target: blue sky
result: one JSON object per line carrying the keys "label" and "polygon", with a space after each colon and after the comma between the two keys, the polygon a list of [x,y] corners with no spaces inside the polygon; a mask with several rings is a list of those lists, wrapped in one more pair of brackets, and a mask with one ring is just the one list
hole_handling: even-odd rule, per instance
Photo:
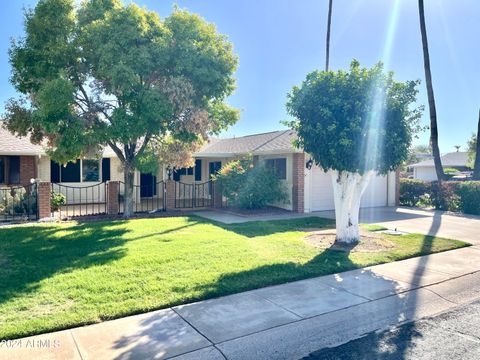
{"label": "blue sky", "polygon": [[[286,95],[294,85],[299,84],[308,72],[324,66],[324,58],[327,0],[246,0],[236,1],[214,0],[177,0],[178,5],[198,14],[217,25],[219,31],[229,37],[241,61],[237,73],[237,90],[228,100],[230,104],[242,110],[241,120],[224,135],[235,136],[281,129],[280,121],[288,118],[285,108]],[[426,2],[427,26],[438,115],[440,147],[442,152],[454,151],[453,145],[464,145],[476,128],[480,103],[480,47],[478,42],[480,38],[480,2],[476,0],[435,0]],[[388,69],[395,71],[397,80],[422,79],[418,104],[427,105],[416,0],[389,0],[334,0],[330,65],[332,69],[347,68],[352,58],[358,59],[362,65],[370,66],[380,60],[386,61]],[[36,1],[30,0],[7,1],[0,3],[0,113],[6,100],[16,94],[9,82],[10,70],[7,54],[10,38],[22,36],[22,7],[35,5]],[[164,18],[171,12],[173,2],[164,0],[136,0],[137,4],[156,11]],[[415,143],[423,144],[428,142],[428,132],[424,132]],[[423,115],[423,123],[428,124],[428,107]]]}

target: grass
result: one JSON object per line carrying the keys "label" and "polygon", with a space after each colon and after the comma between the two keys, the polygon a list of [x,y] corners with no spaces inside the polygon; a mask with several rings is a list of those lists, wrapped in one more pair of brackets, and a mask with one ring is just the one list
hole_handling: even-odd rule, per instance
{"label": "grass", "polygon": [[81,325],[247,290],[356,268],[466,246],[463,242],[412,234],[399,237],[384,235],[397,245],[393,251],[376,253],[348,253],[330,250],[320,251],[302,241],[305,234],[299,229],[333,227],[331,220],[313,218],[225,225],[210,222],[198,217],[176,217],[123,221],[29,225],[0,228],[0,339],[9,339]]}

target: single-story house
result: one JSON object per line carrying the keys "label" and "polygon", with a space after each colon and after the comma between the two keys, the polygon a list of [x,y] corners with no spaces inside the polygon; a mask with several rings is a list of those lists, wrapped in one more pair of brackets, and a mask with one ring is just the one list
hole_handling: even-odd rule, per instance
{"label": "single-story house", "polygon": [[[211,139],[195,156],[195,166],[187,169],[179,169],[172,174],[173,180],[189,184],[194,183],[199,184],[207,182],[213,174],[229,161],[250,155],[257,161],[265,161],[273,168],[276,175],[286,183],[290,196],[288,203],[273,205],[297,212],[308,212],[334,209],[333,189],[330,175],[315,165],[309,169],[307,165],[310,157],[301,150],[294,147],[292,143],[297,134],[291,130],[283,130],[226,139]],[[32,178],[63,185],[65,190],[68,186],[88,186],[111,180],[123,181],[123,175],[120,161],[111,149],[105,149],[101,159],[91,160],[80,160],[62,166],[52,161],[41,146],[31,144],[28,139],[15,137],[6,130],[0,127],[0,172],[0,184],[28,184]],[[362,207],[391,206],[396,205],[398,179],[394,171],[385,176],[374,176],[362,199]],[[135,172],[135,185],[149,185],[168,178],[167,171],[161,168],[156,176]],[[151,196],[151,189],[146,193],[138,194],[141,198]],[[103,198],[105,194],[91,194]]]}
{"label": "single-story house", "polygon": [[[433,181],[437,180],[437,177],[435,169],[434,160],[433,159],[429,159],[408,166],[413,169],[413,178],[426,181]],[[441,158],[442,166],[445,168],[452,168],[456,169],[460,171],[468,171],[469,167],[467,166],[468,162],[468,152],[452,152],[442,155]]]}

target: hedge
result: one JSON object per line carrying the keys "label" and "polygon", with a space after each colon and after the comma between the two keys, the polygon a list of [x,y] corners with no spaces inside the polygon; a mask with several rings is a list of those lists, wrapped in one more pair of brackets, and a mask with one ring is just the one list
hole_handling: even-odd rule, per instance
{"label": "hedge", "polygon": [[400,184],[400,205],[407,206],[430,207],[441,210],[454,211],[460,211],[469,214],[473,214],[480,215],[480,181],[445,181],[440,187],[438,182],[429,182],[413,179],[401,179]]}

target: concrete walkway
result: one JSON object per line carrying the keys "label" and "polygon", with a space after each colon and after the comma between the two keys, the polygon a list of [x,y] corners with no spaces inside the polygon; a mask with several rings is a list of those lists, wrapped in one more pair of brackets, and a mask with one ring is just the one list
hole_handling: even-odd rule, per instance
{"label": "concrete walkway", "polygon": [[480,245],[480,216],[456,214],[435,210],[430,210],[432,211],[409,208],[398,207],[400,208],[376,208],[366,209],[361,212],[361,221],[365,223],[375,223],[383,225],[389,228],[396,228],[399,230],[415,233],[419,233],[465,241],[476,245]]}
{"label": "concrete walkway", "polygon": [[387,264],[260,289],[238,294],[129,317],[84,327],[22,339],[0,348],[0,359],[161,359],[165,358],[190,359],[298,359],[316,350],[341,344],[375,330],[433,315],[480,298],[480,245]]}
{"label": "concrete walkway", "polygon": [[[440,211],[433,211],[402,207],[377,207],[373,208],[362,209],[360,215],[360,221],[364,223],[373,223],[381,225],[391,229],[397,228],[399,230],[407,232],[424,234],[460,240],[475,244],[480,245],[480,216],[464,215],[458,215]],[[262,221],[288,219],[294,218],[316,216],[335,219],[335,211],[325,211],[302,214],[295,214],[261,215],[253,217],[248,217],[227,213],[212,211],[195,212],[195,214],[212,220],[229,224],[234,223],[239,223],[251,221]]]}

